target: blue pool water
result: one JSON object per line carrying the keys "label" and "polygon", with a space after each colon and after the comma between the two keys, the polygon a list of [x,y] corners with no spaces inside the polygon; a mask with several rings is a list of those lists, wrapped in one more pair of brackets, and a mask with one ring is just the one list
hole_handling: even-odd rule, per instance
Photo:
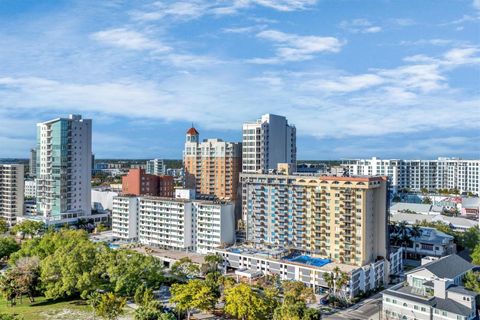
{"label": "blue pool water", "polygon": [[325,265],[331,262],[332,261],[329,259],[315,258],[305,255],[301,255],[296,257],[287,259],[286,260],[293,262],[295,262],[313,266],[320,267]]}
{"label": "blue pool water", "polygon": [[112,249],[118,249],[121,247],[119,245],[110,243],[107,245]]}

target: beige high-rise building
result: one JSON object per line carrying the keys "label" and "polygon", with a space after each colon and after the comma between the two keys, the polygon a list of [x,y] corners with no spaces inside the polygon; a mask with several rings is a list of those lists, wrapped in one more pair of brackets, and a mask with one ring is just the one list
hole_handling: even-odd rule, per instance
{"label": "beige high-rise building", "polygon": [[373,262],[380,257],[387,258],[387,177],[368,177],[305,176],[282,174],[255,174],[241,173],[243,218],[245,222],[247,240],[260,245],[269,244],[299,250],[317,257],[328,258],[338,263],[360,266]]}
{"label": "beige high-rise building", "polygon": [[24,166],[20,164],[0,164],[0,217],[4,219],[11,225],[15,225],[17,216],[23,216],[24,190]]}
{"label": "beige high-rise building", "polygon": [[215,196],[220,199],[235,200],[237,196],[237,192],[239,173],[241,170],[242,155],[241,143],[228,142],[218,139],[209,139],[199,142],[199,132],[193,127],[187,131],[183,158],[185,174],[186,187],[196,189],[197,194]]}

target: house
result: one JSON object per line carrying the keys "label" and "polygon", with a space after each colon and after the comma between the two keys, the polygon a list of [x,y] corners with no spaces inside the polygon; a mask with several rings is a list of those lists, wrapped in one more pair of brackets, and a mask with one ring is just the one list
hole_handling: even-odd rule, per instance
{"label": "house", "polygon": [[[429,256],[440,257],[456,253],[456,245],[454,242],[454,237],[444,233],[434,228],[426,227],[420,227],[421,236],[414,237],[410,236],[408,244],[405,248],[407,256],[421,256],[419,257]],[[401,236],[398,231],[397,231],[392,228],[390,235],[391,245],[398,246],[402,244],[396,240],[401,240]],[[407,232],[411,233],[411,226],[407,226]]]}
{"label": "house", "polygon": [[429,320],[444,319],[471,320],[477,318],[476,303],[476,297],[478,294],[463,287],[462,282],[463,276],[474,267],[474,266],[456,254],[453,254],[442,258],[431,260],[417,268],[406,273],[407,281],[390,288],[382,293],[383,299],[382,309],[383,318],[388,319],[410,319]]}

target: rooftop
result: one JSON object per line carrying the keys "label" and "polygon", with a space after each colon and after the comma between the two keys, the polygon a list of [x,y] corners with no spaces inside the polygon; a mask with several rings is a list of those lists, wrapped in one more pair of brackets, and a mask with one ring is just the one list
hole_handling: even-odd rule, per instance
{"label": "rooftop", "polygon": [[259,257],[273,261],[303,266],[322,270],[323,271],[333,271],[334,267],[339,267],[341,271],[349,273],[361,267],[350,265],[337,263],[333,262],[328,259],[313,257],[305,255],[295,255],[289,256],[289,251],[286,249],[281,247],[263,248],[259,249],[257,248],[243,247],[239,246],[237,247],[232,247],[224,249],[216,249],[217,251],[221,251],[229,253],[240,254],[244,256],[249,256],[255,258]]}
{"label": "rooftop", "polygon": [[436,276],[440,278],[452,279],[472,269],[474,266],[456,254],[452,254],[447,256],[418,267],[406,273],[409,274],[414,273],[420,270],[426,269],[432,273]]}

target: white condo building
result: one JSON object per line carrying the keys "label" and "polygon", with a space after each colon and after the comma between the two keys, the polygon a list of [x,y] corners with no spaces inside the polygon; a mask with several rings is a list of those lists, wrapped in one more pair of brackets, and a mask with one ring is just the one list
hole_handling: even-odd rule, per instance
{"label": "white condo building", "polygon": [[25,180],[24,183],[24,195],[25,197],[34,198],[36,197],[36,181],[34,180]]}
{"label": "white condo building", "polygon": [[142,197],[123,195],[114,198],[112,217],[112,227],[114,235],[126,241],[138,241],[142,244],[169,250],[186,251],[195,251],[203,254],[211,252],[224,244],[232,244],[234,240],[234,203],[224,203],[209,201],[203,201],[187,199],[176,199],[146,196]]}
{"label": "white condo building", "polygon": [[0,217],[4,219],[9,225],[13,225],[16,223],[17,217],[23,215],[24,189],[24,166],[19,164],[0,164]]}
{"label": "white condo building", "polygon": [[37,124],[37,201],[37,214],[42,215],[45,222],[57,224],[76,221],[79,217],[91,215],[91,170],[92,148],[92,120],[83,118],[79,115],[71,115],[67,118],[59,118]]}
{"label": "white condo building", "polygon": [[147,174],[158,175],[165,175],[166,173],[166,167],[165,167],[163,159],[154,159],[152,160],[148,160],[146,163],[146,172]]}
{"label": "white condo building", "polygon": [[457,189],[461,192],[471,192],[475,194],[480,194],[480,160],[464,160],[456,158],[439,158],[436,160],[419,160],[381,159],[374,157],[371,159],[347,160],[341,165],[348,169],[350,175],[388,175],[391,181],[391,186],[394,192],[401,189],[409,189],[415,191],[419,191],[423,188],[430,190],[447,189]]}
{"label": "white condo building", "polygon": [[265,173],[269,170],[276,169],[279,163],[285,163],[296,164],[296,127],[288,124],[286,117],[270,114],[264,114],[261,118],[254,122],[248,122],[243,124],[242,172],[254,173],[255,172],[261,172]]}

